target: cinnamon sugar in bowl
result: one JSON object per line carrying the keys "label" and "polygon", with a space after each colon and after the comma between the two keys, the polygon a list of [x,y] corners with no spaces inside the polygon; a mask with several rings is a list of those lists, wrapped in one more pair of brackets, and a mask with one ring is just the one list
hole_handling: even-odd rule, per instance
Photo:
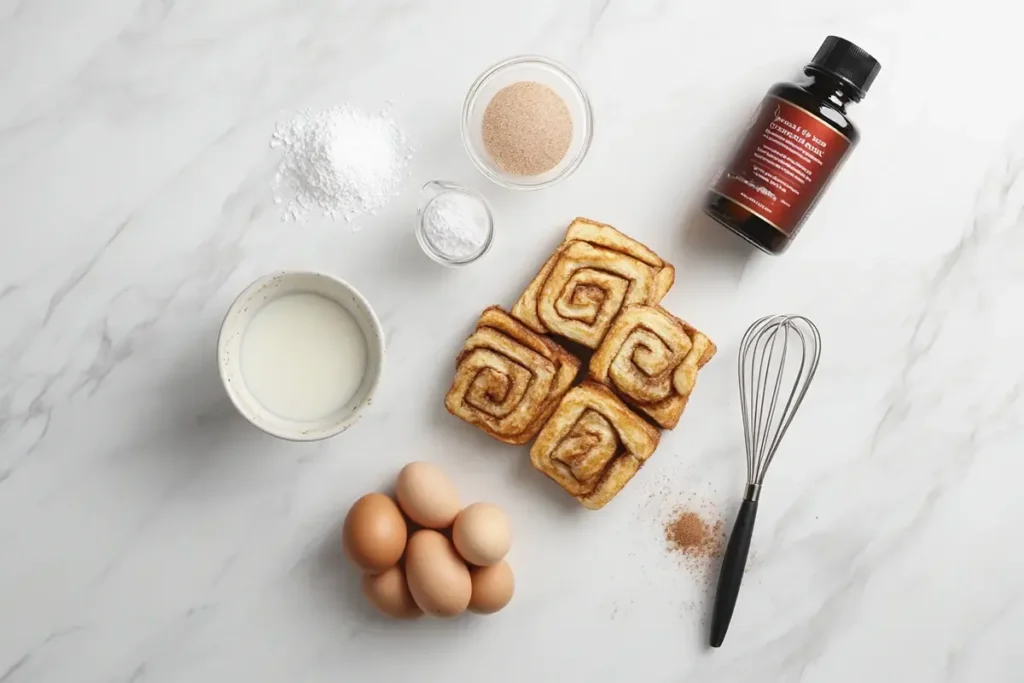
{"label": "cinnamon sugar in bowl", "polygon": [[591,143],[593,126],[590,102],[576,79],[560,64],[541,56],[525,55],[503,61],[486,70],[472,85],[464,103],[462,119],[462,136],[464,145],[475,166],[492,181],[507,188],[528,190],[548,187],[571,175],[584,159]]}

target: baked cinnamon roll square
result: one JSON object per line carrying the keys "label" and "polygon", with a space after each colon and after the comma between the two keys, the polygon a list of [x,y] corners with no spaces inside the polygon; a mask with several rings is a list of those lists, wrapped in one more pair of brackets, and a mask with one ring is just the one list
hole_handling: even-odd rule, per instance
{"label": "baked cinnamon roll square", "polygon": [[465,343],[457,359],[456,376],[445,400],[445,406],[450,413],[479,427],[498,440],[511,444],[523,444],[534,438],[570,387],[579,370],[580,362],[556,343],[531,331],[497,306],[484,311],[474,332]]}
{"label": "baked cinnamon roll square", "polygon": [[550,477],[589,509],[599,509],[612,499],[630,480],[656,449],[661,437],[655,428],[633,412],[605,386],[588,380],[567,393],[540,433],[530,452],[531,462],[536,469]]}
{"label": "baked cinnamon roll square", "polygon": [[707,336],[660,307],[634,306],[625,309],[615,320],[601,345],[591,359],[589,369],[592,378],[613,388],[627,403],[651,417],[661,428],[672,429],[677,425],[695,385],[698,371],[715,355],[716,347]]}
{"label": "baked cinnamon roll square", "polygon": [[674,282],[675,269],[645,246],[610,226],[578,217],[568,228],[565,239],[531,283],[512,309],[512,315],[536,332],[560,335],[593,349],[598,347],[614,319],[622,309],[630,305],[654,305],[660,302]]}

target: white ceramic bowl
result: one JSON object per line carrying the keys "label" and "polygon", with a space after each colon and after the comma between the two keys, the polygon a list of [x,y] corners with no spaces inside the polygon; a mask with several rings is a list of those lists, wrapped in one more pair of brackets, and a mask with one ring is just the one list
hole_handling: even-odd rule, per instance
{"label": "white ceramic bowl", "polygon": [[[364,408],[370,405],[382,372],[385,354],[384,335],[379,321],[365,298],[347,282],[324,274],[308,272],[282,272],[264,276],[251,284],[238,296],[229,309],[222,324],[218,342],[218,362],[221,379],[228,395],[239,412],[254,425],[269,434],[284,439],[298,441],[313,441],[337,435],[355,423]],[[365,337],[367,352],[366,372],[353,398],[339,410],[321,419],[305,422],[284,418],[269,411],[256,400],[246,385],[241,370],[241,342],[248,325],[254,317],[268,302],[286,295],[312,292],[335,302],[351,314]]]}

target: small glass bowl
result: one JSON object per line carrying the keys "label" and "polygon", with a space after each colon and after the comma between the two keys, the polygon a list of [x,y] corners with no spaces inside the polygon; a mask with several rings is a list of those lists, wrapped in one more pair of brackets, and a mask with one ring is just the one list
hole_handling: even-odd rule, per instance
{"label": "small glass bowl", "polygon": [[[415,235],[421,248],[426,255],[437,263],[451,267],[455,267],[467,265],[479,259],[488,252],[492,244],[494,232],[494,219],[488,203],[484,196],[475,190],[447,181],[429,181],[421,188],[421,200],[418,212]],[[424,224],[424,215],[428,206],[439,197],[446,193],[460,193],[471,197],[479,202],[485,217],[487,231],[485,240],[479,250],[469,255],[459,258],[445,253],[431,242]]]}
{"label": "small glass bowl", "polygon": [[[461,130],[463,142],[469,156],[478,170],[495,183],[507,188],[521,190],[533,190],[551,186],[572,174],[584,159],[591,144],[593,129],[592,110],[587,96],[577,81],[565,67],[550,59],[535,55],[524,55],[508,59],[491,67],[478,77],[469,90],[463,107]],[[566,103],[573,121],[573,133],[569,148],[564,158],[551,170],[537,176],[527,176],[511,174],[503,170],[492,160],[483,143],[482,120],[487,106],[498,91],[518,81],[534,81],[551,87]]]}

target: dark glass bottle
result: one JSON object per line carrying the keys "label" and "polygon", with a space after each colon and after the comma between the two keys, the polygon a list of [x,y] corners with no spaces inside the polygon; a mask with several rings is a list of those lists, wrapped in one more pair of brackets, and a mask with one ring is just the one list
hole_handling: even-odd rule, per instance
{"label": "dark glass bottle", "polygon": [[847,104],[861,101],[880,69],[880,64],[864,50],[841,38],[829,35],[805,70],[806,80],[798,83],[779,83],[772,87],[752,119],[742,142],[717,177],[708,194],[704,208],[705,213],[765,252],[779,254],[787,248],[829,182],[859,139],[859,132],[847,116]]}

